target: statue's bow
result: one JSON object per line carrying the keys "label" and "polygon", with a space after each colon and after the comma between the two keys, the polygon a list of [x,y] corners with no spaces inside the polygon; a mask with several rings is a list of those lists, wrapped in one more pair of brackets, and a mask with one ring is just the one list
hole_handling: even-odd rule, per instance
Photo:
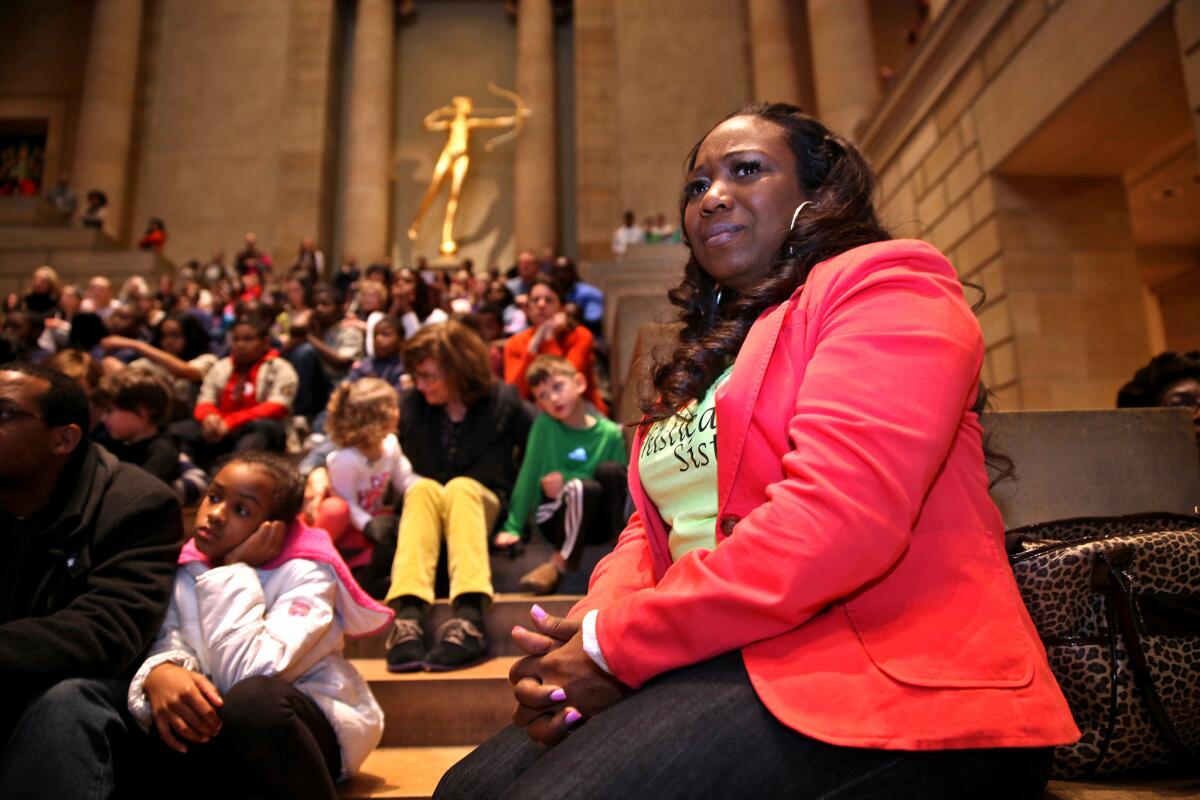
{"label": "statue's bow", "polygon": [[490,80],[486,86],[490,92],[504,98],[510,99],[514,106],[514,124],[510,130],[487,141],[484,145],[485,151],[491,151],[498,145],[515,138],[523,129],[526,119],[531,112],[523,100],[517,93],[510,90],[504,89]]}

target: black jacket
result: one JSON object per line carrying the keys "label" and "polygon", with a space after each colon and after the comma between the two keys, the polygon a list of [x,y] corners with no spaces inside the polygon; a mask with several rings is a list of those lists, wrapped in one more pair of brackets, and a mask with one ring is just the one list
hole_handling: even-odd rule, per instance
{"label": "black jacket", "polygon": [[98,445],[89,442],[60,477],[59,486],[46,509],[22,522],[0,511],[0,575],[0,715],[0,742],[6,738],[21,711],[38,693],[54,683],[73,677],[120,677],[132,673],[157,632],[167,609],[182,536],[181,516],[177,498],[168,487],[139,468],[122,463]]}
{"label": "black jacket", "polygon": [[489,393],[469,407],[463,421],[456,453],[452,459],[444,447],[443,433],[447,418],[442,406],[430,406],[419,391],[409,390],[402,396],[398,441],[417,474],[444,484],[454,477],[472,477],[496,494],[503,506],[498,521],[503,519],[535,412],[533,408],[519,397],[513,387],[497,382]]}

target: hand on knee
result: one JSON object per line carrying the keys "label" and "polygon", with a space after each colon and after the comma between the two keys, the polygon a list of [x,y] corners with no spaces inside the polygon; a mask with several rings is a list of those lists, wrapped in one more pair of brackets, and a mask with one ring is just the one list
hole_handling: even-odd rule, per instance
{"label": "hand on knee", "polygon": [[295,713],[287,701],[288,683],[279,677],[252,676],[237,683],[226,692],[221,713],[223,733],[240,738],[246,736],[269,736],[280,728],[290,725]]}

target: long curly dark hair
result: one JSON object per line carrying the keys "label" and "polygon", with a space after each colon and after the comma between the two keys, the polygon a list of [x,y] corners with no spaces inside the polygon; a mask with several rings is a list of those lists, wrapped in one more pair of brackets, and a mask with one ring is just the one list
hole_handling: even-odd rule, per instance
{"label": "long curly dark hair", "polygon": [[[872,199],[877,179],[857,148],[796,107],[785,103],[754,103],[734,112],[720,122],[740,116],[758,117],[782,127],[797,163],[797,180],[805,195],[816,204],[802,214],[782,245],[766,278],[744,293],[718,285],[691,254],[681,284],[668,293],[669,301],[680,309],[679,318],[683,325],[677,344],[668,357],[656,361],[640,405],[644,416],[639,425],[646,425],[675,415],[680,408],[701,397],[733,360],[760,312],[787,299],[805,282],[814,265],[855,247],[892,238],[877,216]],[[686,172],[690,174],[707,133],[692,148],[686,160]],[[690,244],[683,219],[689,198],[685,194],[680,201],[680,218],[685,243]]]}

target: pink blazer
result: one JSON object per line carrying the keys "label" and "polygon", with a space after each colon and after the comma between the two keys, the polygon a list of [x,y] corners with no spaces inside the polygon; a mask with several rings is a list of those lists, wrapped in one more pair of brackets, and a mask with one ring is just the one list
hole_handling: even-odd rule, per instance
{"label": "pink blazer", "polygon": [[570,612],[574,617],[598,607],[597,638],[615,676],[634,688],[669,670],[739,648],[757,695],[778,720],[803,734],[838,745],[908,750],[1055,745],[1080,737],[1007,566],[1001,517],[988,494],[979,421],[972,411],[985,347],[952,265],[928,243],[900,240],[861,246],[820,264],[789,300],[765,312],[751,328],[728,380],[717,393],[719,519],[716,550],[692,552],[671,563],[665,524],[641,487],[637,471],[638,435],[628,477],[636,511],[613,552],[596,567],[587,596]]}

